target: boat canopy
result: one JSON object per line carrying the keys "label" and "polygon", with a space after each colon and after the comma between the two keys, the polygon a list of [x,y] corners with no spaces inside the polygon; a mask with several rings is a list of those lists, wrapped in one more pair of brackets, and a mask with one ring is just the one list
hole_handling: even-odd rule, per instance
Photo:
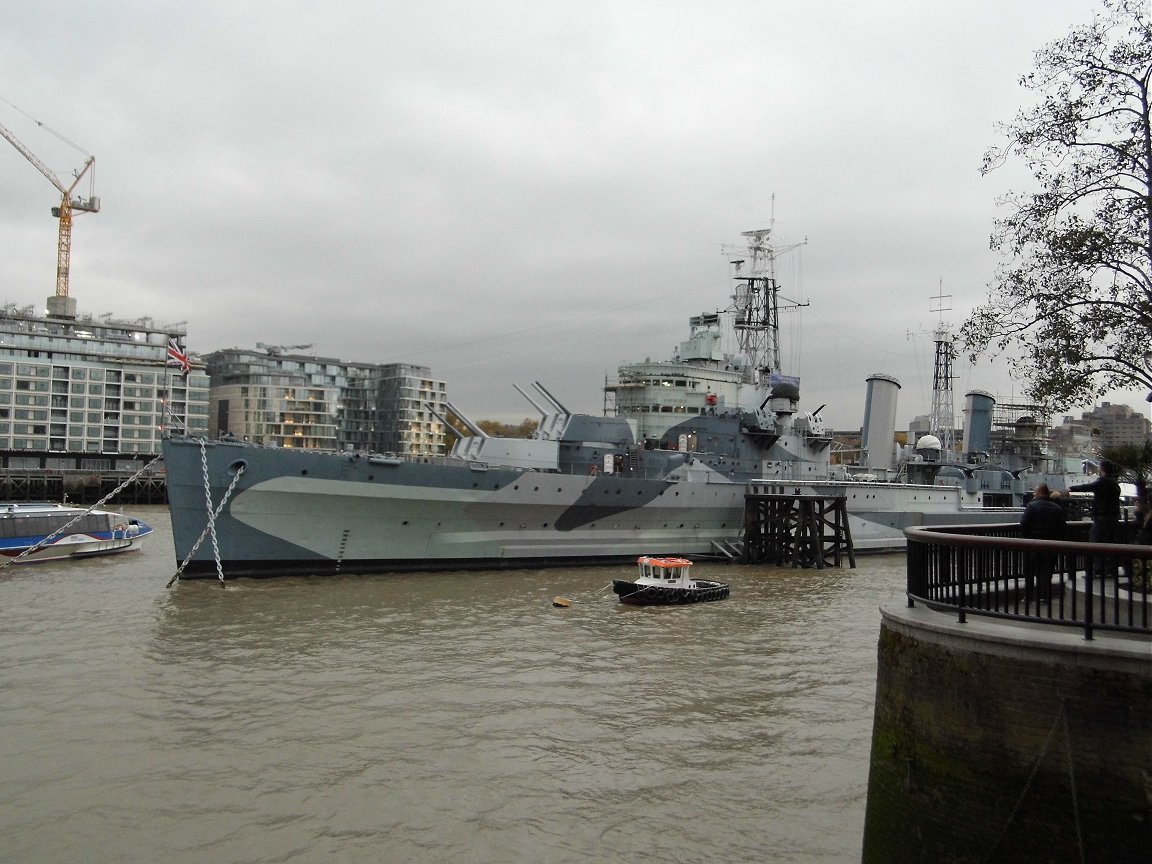
{"label": "boat canopy", "polygon": [[686,578],[692,562],[687,559],[675,557],[662,557],[642,556],[637,559],[641,577],[645,577],[672,581]]}

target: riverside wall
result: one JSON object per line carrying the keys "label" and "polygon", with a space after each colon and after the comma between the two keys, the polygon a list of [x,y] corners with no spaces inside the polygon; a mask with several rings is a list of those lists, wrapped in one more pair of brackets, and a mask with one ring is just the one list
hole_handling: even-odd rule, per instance
{"label": "riverside wall", "polygon": [[107,502],[110,504],[167,504],[167,492],[164,474],[157,474],[135,477],[132,471],[22,471],[0,470],[0,501],[9,502],[67,501],[73,504],[89,505],[102,500],[128,481],[126,485]]}
{"label": "riverside wall", "polygon": [[1152,862],[1152,645],[1146,637],[1106,636],[1087,642],[1077,630],[970,619],[963,625],[954,616],[919,608],[883,608],[879,642],[876,699],[862,860],[864,864],[1002,862]]}

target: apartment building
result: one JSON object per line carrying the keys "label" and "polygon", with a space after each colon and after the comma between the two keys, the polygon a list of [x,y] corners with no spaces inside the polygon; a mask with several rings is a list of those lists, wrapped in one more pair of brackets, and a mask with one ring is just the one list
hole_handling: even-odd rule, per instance
{"label": "apartment building", "polygon": [[446,383],[432,378],[428,368],[406,364],[366,364],[289,352],[306,346],[260,346],[255,349],[230,348],[212,352],[204,357],[211,381],[209,433],[215,436],[230,435],[268,446],[426,455],[442,454],[445,449],[445,429],[437,414],[446,414]]}
{"label": "apartment building", "polygon": [[72,317],[47,315],[33,307],[0,306],[0,452],[5,468],[23,464],[44,466],[43,457],[20,460],[18,454],[102,454],[159,454],[161,437],[173,427],[204,435],[208,427],[208,379],[199,364],[190,363],[188,371],[172,364],[170,349],[185,360],[185,324],[156,324],[150,317],[118,321],[110,315]]}

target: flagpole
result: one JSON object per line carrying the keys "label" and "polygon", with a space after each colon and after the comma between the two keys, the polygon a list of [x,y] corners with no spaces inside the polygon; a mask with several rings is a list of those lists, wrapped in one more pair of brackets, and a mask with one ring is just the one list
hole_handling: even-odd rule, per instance
{"label": "flagpole", "polygon": [[[191,369],[186,355],[180,350],[175,336],[168,335],[165,359],[165,389],[167,396],[167,414],[171,416],[174,429],[177,423],[182,429],[185,435],[189,434],[187,422],[188,407],[187,402],[187,376]],[[173,398],[172,383],[169,374],[171,364],[174,359],[179,364],[185,377],[185,408],[183,417],[176,415],[172,405]]]}
{"label": "flagpole", "polygon": [[164,395],[162,415],[162,431],[171,435],[169,415],[171,414],[170,360],[168,360],[167,347],[165,345],[164,378]]}

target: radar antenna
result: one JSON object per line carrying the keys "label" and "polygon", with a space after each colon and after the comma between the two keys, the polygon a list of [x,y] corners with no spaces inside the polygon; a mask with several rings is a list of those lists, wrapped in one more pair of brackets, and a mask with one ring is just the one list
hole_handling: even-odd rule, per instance
{"label": "radar antenna", "polygon": [[933,397],[930,418],[930,432],[940,440],[942,452],[952,452],[955,448],[955,434],[952,362],[955,354],[952,333],[943,319],[943,313],[952,309],[951,304],[945,305],[945,301],[951,299],[952,295],[943,294],[941,278],[937,294],[933,298],[936,308],[929,310],[939,313],[938,325],[934,334],[935,350],[935,359],[933,379]]}
{"label": "radar antenna", "polygon": [[[747,259],[732,260],[737,287],[733,296],[734,328],[740,352],[749,358],[751,367],[756,370],[761,381],[766,381],[769,374],[781,372],[779,333],[779,318],[780,288],[775,275],[775,264],[777,257],[804,244],[808,241],[778,247],[773,245],[771,239],[774,223],[769,228],[742,232],[747,239]],[[809,305],[795,301],[788,301],[797,307]]]}

